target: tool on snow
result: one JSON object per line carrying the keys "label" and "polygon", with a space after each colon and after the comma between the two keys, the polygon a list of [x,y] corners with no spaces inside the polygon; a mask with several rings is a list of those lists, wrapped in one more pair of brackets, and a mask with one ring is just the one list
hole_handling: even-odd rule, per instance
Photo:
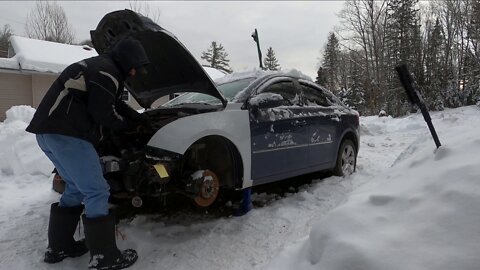
{"label": "tool on snow", "polygon": [[427,124],[437,148],[439,148],[441,145],[435,129],[432,122],[429,112],[425,104],[423,99],[416,88],[415,83],[408,70],[407,65],[403,64],[396,67],[396,70],[399,76],[401,82],[406,91],[409,101],[413,104],[417,105],[420,109],[424,118],[424,119]]}

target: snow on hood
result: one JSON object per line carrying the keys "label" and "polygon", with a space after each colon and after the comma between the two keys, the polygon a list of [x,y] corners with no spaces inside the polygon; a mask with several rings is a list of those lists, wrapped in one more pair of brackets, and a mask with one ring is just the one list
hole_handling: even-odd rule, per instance
{"label": "snow on hood", "polygon": [[64,68],[73,63],[86,58],[97,56],[96,50],[88,46],[63,44],[59,43],[16,36],[13,36],[9,39],[16,54],[13,58],[18,62],[20,69],[44,72],[60,73]]}
{"label": "snow on hood", "polygon": [[[443,146],[436,151],[425,122],[422,127],[426,130],[425,136],[420,137],[404,151],[390,169],[378,175],[353,192],[346,203],[333,211],[315,224],[307,238],[285,249],[270,265],[267,269],[296,269],[300,270],[327,269],[333,270],[354,269],[384,269],[395,270],[407,269],[411,270],[430,269],[442,270],[457,269],[477,269],[480,264],[478,253],[480,246],[480,170],[478,154],[480,150],[480,110],[474,106],[456,109],[451,115],[449,111],[434,113],[434,120]],[[402,122],[391,118],[365,117],[365,127],[372,133],[380,132],[389,125],[396,125],[399,132],[419,128],[422,120],[417,116],[414,122],[408,116]]]}

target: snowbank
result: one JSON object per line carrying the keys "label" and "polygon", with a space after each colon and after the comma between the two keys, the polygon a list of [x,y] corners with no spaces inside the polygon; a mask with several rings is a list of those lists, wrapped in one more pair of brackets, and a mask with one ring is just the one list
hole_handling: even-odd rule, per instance
{"label": "snowbank", "polygon": [[[434,122],[438,122],[437,131],[441,130],[440,139],[444,146],[434,152],[434,143],[428,135],[420,137],[399,156],[390,169],[378,175],[353,192],[346,203],[328,214],[314,225],[308,237],[287,248],[269,265],[268,269],[293,269],[304,270],[317,269],[342,270],[347,269],[364,270],[387,269],[391,270],[400,269],[418,270],[423,269],[449,270],[454,269],[478,269],[480,262],[478,254],[480,247],[480,157],[480,110],[474,106],[457,109],[455,115],[448,111],[434,114]],[[362,118],[363,128],[372,133],[380,133],[394,123],[398,132],[427,127],[416,114],[399,121],[395,119],[370,117]]]}
{"label": "snowbank", "polygon": [[[203,214],[139,215],[133,221],[123,220],[118,227],[126,237],[116,239],[120,248],[137,248],[141,259],[130,269],[210,269],[215,270],[276,269],[301,270],[320,269],[333,270],[340,269],[363,270],[478,269],[480,259],[477,254],[480,246],[480,185],[478,181],[480,173],[480,107],[472,106],[432,113],[432,118],[443,146],[437,151],[420,114],[416,114],[401,118],[381,117],[361,117],[361,144],[357,173],[345,178],[331,177],[303,186],[279,200],[275,194],[253,194],[255,209],[243,217],[209,217]],[[58,201],[58,195],[51,190],[51,182],[47,180],[52,166],[37,146],[34,136],[24,131],[34,112],[33,108],[26,106],[16,106],[7,111],[7,118],[0,127],[0,269],[49,269],[53,266],[41,262],[47,243],[47,232],[50,203]],[[88,262],[88,255],[77,258],[67,259],[56,267],[69,270],[84,269]],[[257,206],[262,199],[266,201],[261,207]]]}
{"label": "snowbank", "polygon": [[33,116],[35,109],[29,106],[15,106],[6,111],[6,120],[0,123],[0,173],[3,175],[14,175],[18,176],[26,174],[37,174],[50,175],[54,167],[38,146],[34,135],[26,132],[25,129]]}

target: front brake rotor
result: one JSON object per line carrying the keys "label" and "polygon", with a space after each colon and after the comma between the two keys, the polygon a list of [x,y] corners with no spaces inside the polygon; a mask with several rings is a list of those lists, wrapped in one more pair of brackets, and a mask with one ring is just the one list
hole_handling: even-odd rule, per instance
{"label": "front brake rotor", "polygon": [[199,192],[194,198],[193,200],[196,205],[200,207],[207,207],[211,205],[215,201],[218,196],[219,190],[219,180],[215,173],[209,170],[204,170],[201,179],[196,179],[197,183]]}

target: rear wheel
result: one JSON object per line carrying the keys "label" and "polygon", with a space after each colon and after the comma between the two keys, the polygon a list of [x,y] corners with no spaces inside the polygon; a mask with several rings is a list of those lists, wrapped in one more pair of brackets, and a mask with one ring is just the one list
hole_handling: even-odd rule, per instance
{"label": "rear wheel", "polygon": [[351,140],[347,139],[342,142],[342,143],[339,149],[339,152],[337,156],[336,166],[335,167],[333,173],[338,176],[346,176],[351,174],[355,172],[356,166],[356,160],[357,156],[355,144]]}

